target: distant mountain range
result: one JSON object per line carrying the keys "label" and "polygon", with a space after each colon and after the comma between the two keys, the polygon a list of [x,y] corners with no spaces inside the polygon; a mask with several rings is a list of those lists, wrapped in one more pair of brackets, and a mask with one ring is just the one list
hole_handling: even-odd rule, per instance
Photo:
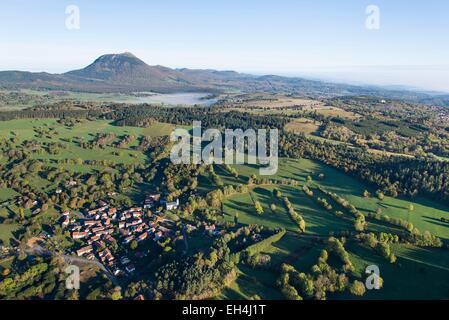
{"label": "distant mountain range", "polygon": [[449,95],[441,95],[424,92],[388,89],[374,86],[369,87],[325,82],[300,78],[283,77],[274,75],[258,76],[228,71],[182,69],[173,69],[161,66],[150,66],[129,52],[120,54],[109,54],[101,56],[90,65],[83,69],[71,71],[63,74],[36,73],[17,71],[6,71],[0,72],[0,88],[9,89],[18,89],[23,88],[34,89],[62,90],[88,92],[142,92],[149,91],[163,93],[186,92],[199,92],[216,93],[233,91],[246,92],[263,92],[288,93],[313,97],[327,97],[351,95],[365,95],[401,99],[409,101],[443,105],[449,105]]}

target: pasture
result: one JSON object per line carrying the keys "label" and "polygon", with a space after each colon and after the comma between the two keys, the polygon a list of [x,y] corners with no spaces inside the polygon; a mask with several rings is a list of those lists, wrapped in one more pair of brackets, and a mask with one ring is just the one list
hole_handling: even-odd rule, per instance
{"label": "pasture", "polygon": [[0,223],[0,241],[5,245],[10,245],[10,240],[16,239],[15,238],[13,234],[16,230],[18,230],[20,226],[17,224],[6,224],[2,223],[1,225]]}
{"label": "pasture", "polygon": [[[36,146],[34,152],[30,153],[29,158],[42,161],[45,167],[64,169],[71,173],[89,173],[106,171],[117,172],[111,165],[132,165],[146,164],[149,160],[148,155],[138,148],[143,137],[157,137],[169,135],[175,126],[169,124],[156,122],[145,128],[117,126],[111,121],[103,120],[94,121],[82,120],[73,121],[69,123],[61,122],[56,119],[16,119],[18,120],[4,121],[0,122],[0,135],[12,145],[20,146],[26,143],[32,143]],[[50,181],[43,175],[28,175],[28,183],[35,188],[52,194],[61,181]],[[96,141],[99,134],[113,134],[114,138],[101,146],[90,147],[85,145]],[[0,204],[14,198],[18,195],[11,189],[3,189],[0,193]],[[130,188],[129,193],[122,195],[137,200],[137,196],[142,197],[140,185]],[[0,211],[0,217],[6,218],[9,214],[8,208],[2,207]],[[129,143],[119,146],[126,136],[133,136]],[[50,152],[51,146],[55,146],[56,152]]]}
{"label": "pasture", "polygon": [[[410,222],[422,232],[427,231],[449,241],[449,224],[445,224],[440,221],[442,217],[449,218],[449,206],[424,197],[419,197],[412,199],[402,197],[394,198],[386,196],[382,201],[375,197],[376,189],[340,171],[323,164],[305,159],[280,159],[279,169],[276,175],[269,178],[276,179],[294,179],[304,185],[308,176],[313,180],[308,184],[313,188],[320,186],[328,191],[336,193],[347,200],[363,213],[375,212],[379,208],[388,216],[403,219]],[[342,225],[338,224],[334,225],[334,217],[329,213],[324,213],[322,208],[318,207],[311,199],[306,198],[300,187],[280,186],[281,191],[288,197],[299,213],[303,214],[307,224],[315,231],[322,234],[327,232],[326,223],[339,230]],[[229,198],[225,204],[225,214],[233,215],[240,204],[243,208],[240,215],[240,219],[245,219],[249,222],[254,222],[255,215],[251,201],[251,197],[247,195],[240,195]],[[258,165],[233,165],[239,174],[237,179],[231,176],[224,170],[215,170],[221,177],[225,184],[231,184],[246,183],[251,175],[259,175]],[[251,193],[264,207],[268,208],[273,200],[267,196],[273,189],[256,188]],[[364,190],[368,190],[373,195],[367,198],[363,197]],[[271,221],[270,214],[266,217],[255,217],[265,221]],[[324,174],[324,179],[318,179],[320,174]],[[409,209],[411,204],[414,208],[411,212]],[[283,207],[279,203],[278,210]],[[281,226],[285,224],[281,218]],[[272,223],[266,226],[275,226]]]}
{"label": "pasture", "polygon": [[[386,197],[381,201],[376,196],[362,197],[365,189],[374,195],[375,189],[339,171],[322,164],[304,159],[281,159],[278,173],[273,179],[291,178],[300,181],[301,186],[267,185],[253,186],[248,194],[238,194],[227,198],[223,207],[225,219],[232,222],[237,215],[238,223],[244,225],[258,224],[273,228],[284,228],[288,231],[284,237],[262,253],[270,255],[273,265],[290,264],[302,272],[310,272],[311,267],[317,262],[321,249],[325,248],[325,244],[315,241],[319,239],[325,241],[328,236],[341,231],[354,231],[353,220],[350,214],[345,213],[342,217],[338,217],[319,206],[313,199],[317,197],[326,198],[334,207],[333,211],[339,210],[337,204],[316,188],[320,186],[345,198],[363,213],[375,212],[379,207],[384,214],[411,222],[422,232],[428,231],[446,241],[449,240],[449,224],[445,224],[440,221],[441,217],[449,218],[449,206],[421,196],[415,199]],[[376,264],[380,267],[381,275],[384,280],[384,289],[368,291],[363,299],[440,299],[449,296],[449,252],[445,249],[429,249],[400,244],[392,245],[392,251],[397,257],[397,262],[393,265],[374,251],[352,241],[348,241],[346,248],[356,269],[354,277],[362,280],[366,278],[365,270],[368,265]],[[249,299],[257,292],[262,299],[283,299],[277,295],[275,284],[278,274],[275,270],[255,270],[241,264],[239,277],[230,287],[223,291],[221,298]],[[296,225],[290,218],[281,200],[277,199],[273,196],[273,188],[279,189],[283,196],[287,196],[297,212],[302,215],[306,223],[306,234],[298,234]],[[258,167],[251,165],[234,165],[239,174],[238,178],[231,177],[225,170],[215,169],[225,184],[245,183],[252,174],[258,175]],[[393,226],[374,221],[368,221],[368,231],[379,232],[394,232],[399,230]],[[307,183],[314,193],[314,198],[306,196],[302,189],[302,185]],[[331,295],[328,299],[355,299],[347,293]],[[257,213],[253,205],[256,201],[260,202],[264,211],[261,215]],[[276,204],[276,210],[272,211],[271,204]],[[324,174],[324,179],[318,179],[319,174]],[[308,175],[313,180],[307,181]],[[414,209],[410,210],[412,204]]]}
{"label": "pasture", "polygon": [[[144,136],[157,137],[170,134],[175,126],[163,123],[155,123],[148,128],[126,127],[114,126],[112,122],[104,120],[92,121],[82,121],[77,123],[72,127],[61,125],[54,119],[20,119],[0,122],[0,135],[6,139],[14,139],[17,145],[26,140],[34,140],[40,143],[58,143],[62,146],[62,150],[57,154],[51,154],[46,152],[33,154],[33,158],[47,161],[48,162],[64,160],[103,161],[126,164],[135,163],[142,163],[146,160],[146,156],[140,151],[136,150],[140,138]],[[116,139],[106,146],[102,148],[88,149],[90,148],[82,148],[78,143],[92,141],[99,133],[106,134],[110,133],[116,135]],[[125,135],[134,136],[135,140],[125,148],[118,148],[110,145],[120,141]],[[84,165],[67,165],[67,168],[77,172],[85,172],[94,169]],[[38,133],[45,130],[44,134]]]}

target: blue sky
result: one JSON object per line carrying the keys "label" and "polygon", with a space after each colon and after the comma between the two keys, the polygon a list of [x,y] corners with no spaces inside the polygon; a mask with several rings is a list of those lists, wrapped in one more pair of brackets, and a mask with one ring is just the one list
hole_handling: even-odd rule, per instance
{"label": "blue sky", "polygon": [[[2,0],[0,6],[0,70],[20,70],[62,72],[85,66],[98,56],[107,53],[130,51],[149,63],[177,67],[228,69],[256,73],[274,73],[288,75],[303,75],[349,82],[415,86],[429,89],[449,91],[449,1],[443,0],[410,1],[406,0],[308,0],[279,0],[275,1],[253,0],[151,0],[143,1],[81,0],[77,1],[45,0]],[[68,30],[65,26],[66,6],[74,4],[80,8],[80,30]],[[366,7],[372,4],[380,8],[380,30],[365,29]]]}

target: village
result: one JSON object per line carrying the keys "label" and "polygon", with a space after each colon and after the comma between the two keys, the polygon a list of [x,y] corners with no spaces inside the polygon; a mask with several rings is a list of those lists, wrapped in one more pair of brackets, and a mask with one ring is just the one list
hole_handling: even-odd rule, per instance
{"label": "village", "polygon": [[[70,232],[71,238],[77,242],[80,246],[75,246],[71,253],[88,260],[99,262],[115,276],[130,276],[135,272],[136,268],[133,262],[135,255],[130,255],[128,248],[135,248],[141,243],[148,241],[156,241],[172,238],[176,233],[176,225],[174,221],[164,218],[160,214],[162,208],[168,211],[178,209],[180,202],[176,200],[171,202],[162,200],[160,194],[151,194],[146,196],[143,206],[121,210],[110,206],[106,201],[100,201],[100,207],[86,212],[83,218],[76,217],[68,211],[63,212],[60,221],[62,228]],[[146,254],[139,251],[139,257]],[[150,209],[155,210],[155,214],[151,213]]]}

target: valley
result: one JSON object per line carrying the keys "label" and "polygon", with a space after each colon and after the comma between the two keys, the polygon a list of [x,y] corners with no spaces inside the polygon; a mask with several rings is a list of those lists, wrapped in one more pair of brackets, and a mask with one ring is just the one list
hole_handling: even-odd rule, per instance
{"label": "valley", "polygon": [[398,319],[423,310],[445,313],[449,299],[449,82],[448,1],[326,1],[93,1],[2,1],[0,7],[0,262],[0,313],[4,318],[28,310],[47,316],[106,317],[117,311],[167,319],[278,319],[284,314],[296,316],[326,314],[360,317],[362,312],[387,314]]}
{"label": "valley", "polygon": [[[117,274],[120,291],[96,264],[81,264],[83,289],[77,293],[79,299],[110,299],[119,295],[125,299],[144,298],[243,299],[434,299],[447,298],[449,274],[447,267],[449,233],[447,197],[447,164],[438,157],[447,157],[447,132],[441,113],[430,107],[421,108],[427,119],[410,112],[410,104],[392,101],[387,111],[377,99],[360,98],[345,104],[338,99],[318,100],[274,94],[220,95],[212,106],[203,108],[164,104],[136,104],[132,101],[111,102],[109,93],[105,96],[70,94],[70,101],[53,99],[56,93],[27,91],[27,94],[51,97],[44,107],[39,103],[1,111],[0,238],[2,242],[0,293],[3,297],[14,295],[24,298],[32,297],[38,282],[29,282],[10,290],[6,286],[11,274],[41,265],[62,268],[63,262],[57,257],[81,254],[83,259],[99,261],[110,274]],[[281,132],[279,170],[274,176],[259,176],[259,165],[172,165],[168,158],[171,144],[169,136],[175,127],[190,128],[193,118],[208,125],[238,127],[257,123],[279,128]],[[102,206],[119,213],[138,212],[144,227],[162,228],[160,233],[134,233],[147,240],[126,242],[133,229],[125,233],[119,218],[99,219],[98,224],[106,223],[116,244],[98,240],[92,241],[93,250],[74,236],[73,230],[83,230],[82,223],[89,212]],[[421,182],[389,174],[385,169],[363,166],[371,161],[403,170],[402,163],[414,161],[434,178],[433,166],[441,166],[439,183],[433,178]],[[366,281],[365,268],[373,263],[380,268],[383,286],[380,290],[357,292],[357,284]],[[46,298],[69,297],[74,293],[63,289],[63,284],[46,280],[43,291]],[[15,248],[26,248],[26,252],[35,252],[37,244],[52,253],[53,258],[20,252]],[[194,286],[184,274],[210,279],[201,287]],[[182,289],[176,290],[163,280],[163,275],[174,273],[174,279]],[[313,289],[304,290],[301,283],[287,280],[298,276]],[[103,260],[102,252],[105,248],[118,262]],[[147,202],[156,195],[166,202]],[[66,225],[63,213],[70,217]]]}
{"label": "valley", "polygon": [[0,111],[9,111],[25,109],[37,105],[43,106],[55,103],[68,102],[66,103],[75,102],[116,103],[139,104],[156,104],[170,106],[209,106],[217,101],[206,93],[184,93],[162,94],[147,92],[138,92],[126,94],[122,93],[111,93],[107,94],[63,91],[53,91],[20,89],[22,90],[0,90]]}

